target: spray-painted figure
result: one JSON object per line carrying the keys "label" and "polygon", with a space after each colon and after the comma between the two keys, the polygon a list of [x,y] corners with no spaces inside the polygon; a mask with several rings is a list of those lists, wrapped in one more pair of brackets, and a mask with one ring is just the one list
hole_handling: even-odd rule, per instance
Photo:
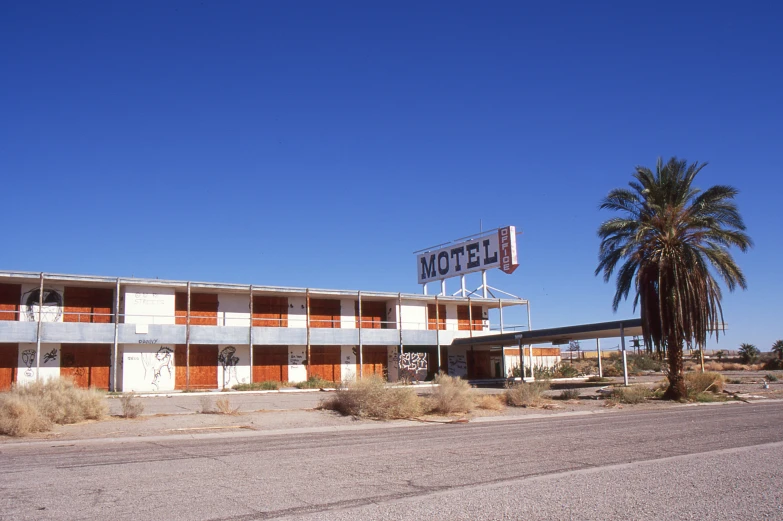
{"label": "spray-painted figure", "polygon": [[22,362],[26,365],[27,369],[25,370],[25,374],[28,378],[33,376],[33,372],[31,368],[35,360],[36,351],[29,349],[22,351]]}
{"label": "spray-painted figure", "polygon": [[400,355],[400,367],[401,375],[409,376],[413,379],[420,381],[424,380],[426,378],[428,370],[428,359],[426,353],[409,352],[405,352]]}
{"label": "spray-painted figure", "polygon": [[236,367],[240,359],[235,354],[237,349],[233,346],[228,346],[222,350],[219,355],[218,360],[222,365],[223,369],[223,387],[229,386],[232,380],[236,383],[239,383],[236,374]]}
{"label": "spray-painted figure", "polygon": [[159,387],[161,379],[164,375],[170,379],[173,377],[172,366],[172,358],[173,350],[165,346],[160,348],[156,353],[144,353],[142,356],[142,362],[145,372],[145,379],[148,378],[148,374],[152,372],[152,378],[151,383],[157,391]]}
{"label": "spray-painted figure", "polygon": [[57,348],[53,348],[52,350],[44,354],[43,364],[44,363],[45,364],[51,361],[55,361],[57,358]]}
{"label": "spray-painted figure", "polygon": [[43,293],[43,307],[40,308],[41,300],[41,294],[40,289],[35,289],[28,292],[23,296],[22,301],[25,307],[25,314],[28,321],[34,322],[38,320],[39,308],[41,311],[41,322],[55,322],[59,321],[63,311],[63,301],[62,297],[58,291],[51,289],[44,288]]}

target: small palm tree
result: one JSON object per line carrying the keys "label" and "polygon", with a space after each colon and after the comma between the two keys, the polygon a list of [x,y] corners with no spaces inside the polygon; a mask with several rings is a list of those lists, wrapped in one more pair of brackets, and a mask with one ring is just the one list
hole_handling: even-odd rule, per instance
{"label": "small palm tree", "polygon": [[759,350],[755,345],[747,343],[742,343],[739,349],[739,353],[741,362],[745,364],[752,364],[756,362],[760,354]]}
{"label": "small palm tree", "polygon": [[607,283],[617,267],[618,271],[613,307],[616,312],[621,300],[627,298],[631,289],[635,288],[634,309],[640,305],[644,345],[654,345],[658,355],[668,354],[668,377],[670,385],[663,397],[678,400],[687,397],[683,373],[683,344],[687,343],[697,348],[704,348],[708,331],[715,331],[716,337],[723,321],[721,303],[722,293],[714,274],[732,291],[737,287],[746,288],[745,278],[728,249],[734,245],[744,252],[753,245],[750,237],[744,233],[745,226],[733,200],[739,191],[730,186],[716,185],[702,192],[692,186],[693,180],[706,164],[690,163],[673,158],[664,164],[659,158],[655,173],[644,167],[637,167],[629,189],[613,189],[601,203],[600,208],[621,212],[621,216],[609,219],[599,227],[598,234],[601,239],[596,275],[602,272]]}
{"label": "small palm tree", "polygon": [[772,350],[772,352],[776,353],[778,356],[778,360],[783,360],[783,340],[778,340],[773,343]]}

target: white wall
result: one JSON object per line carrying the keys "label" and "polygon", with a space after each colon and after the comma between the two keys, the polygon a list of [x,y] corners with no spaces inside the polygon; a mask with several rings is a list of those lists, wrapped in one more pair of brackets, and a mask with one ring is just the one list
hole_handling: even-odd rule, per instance
{"label": "white wall", "polygon": [[175,378],[175,366],[174,345],[154,344],[124,344],[122,348],[122,392],[161,392],[174,390]]}
{"label": "white wall", "polygon": [[[42,317],[42,322],[63,322],[63,308],[64,286],[44,284],[44,303]],[[22,284],[21,291],[19,321],[27,321],[34,322],[38,320],[39,302],[40,297],[36,295],[40,288],[40,284]],[[51,301],[47,304],[48,297],[53,298],[59,297],[59,301],[60,305],[56,305]],[[54,292],[56,295],[49,296],[49,292]],[[28,306],[28,301],[36,302]]]}
{"label": "white wall", "polygon": [[[19,343],[18,358],[17,383],[22,385],[36,380],[36,343]],[[61,357],[60,344],[41,344],[40,367],[40,379],[44,380],[52,378],[56,378],[60,376],[60,359]],[[44,317],[46,317],[46,310],[44,310]]]}
{"label": "white wall", "polygon": [[306,346],[289,346],[288,349],[289,356],[288,375],[288,380],[293,383],[306,381],[307,375],[306,366],[302,364],[306,357]]}
{"label": "white wall", "polygon": [[250,295],[249,294],[218,294],[218,317],[217,324],[220,326],[239,326],[250,327]]}
{"label": "white wall", "polygon": [[390,300],[385,303],[387,311],[387,328],[395,328],[399,329],[399,304],[398,300]]}
{"label": "white wall", "polygon": [[341,316],[340,329],[356,329],[356,325],[355,300],[351,299],[341,299]]}
{"label": "white wall", "polygon": [[249,383],[251,374],[249,345],[219,345],[218,370],[218,388],[230,388],[235,385],[242,383]]}
{"label": "white wall", "polygon": [[357,355],[352,351],[356,348],[358,353],[358,347],[343,345],[341,348],[341,379],[344,381],[355,381],[357,377],[357,371],[356,367],[357,361]]}
{"label": "white wall", "polygon": [[425,302],[415,302],[407,303],[403,301],[401,316],[402,316],[403,329],[412,330],[427,330],[427,307]]}
{"label": "white wall", "polygon": [[289,303],[288,327],[305,328],[307,319],[306,312],[306,298],[303,296],[298,296],[294,297],[289,297],[288,301]]}
{"label": "white wall", "polygon": [[175,288],[127,286],[124,290],[123,298],[124,322],[131,324],[175,324]]}
{"label": "white wall", "polygon": [[457,303],[446,303],[446,311],[447,315],[446,320],[446,330],[451,331],[458,331],[457,307]]}

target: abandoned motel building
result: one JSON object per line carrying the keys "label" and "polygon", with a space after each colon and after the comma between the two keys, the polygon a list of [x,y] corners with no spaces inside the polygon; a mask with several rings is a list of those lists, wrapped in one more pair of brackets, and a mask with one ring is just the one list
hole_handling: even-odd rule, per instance
{"label": "abandoned motel building", "polygon": [[79,386],[126,392],[223,389],[239,384],[270,380],[296,383],[315,376],[330,381],[350,380],[374,374],[394,382],[406,377],[420,381],[432,379],[439,371],[469,379],[506,378],[522,363],[552,366],[560,361],[559,348],[523,348],[524,360],[520,362],[520,348],[470,344],[475,338],[504,332],[503,313],[511,307],[529,305],[525,299],[505,299],[259,286],[0,271],[0,389],[40,379],[69,375]]}

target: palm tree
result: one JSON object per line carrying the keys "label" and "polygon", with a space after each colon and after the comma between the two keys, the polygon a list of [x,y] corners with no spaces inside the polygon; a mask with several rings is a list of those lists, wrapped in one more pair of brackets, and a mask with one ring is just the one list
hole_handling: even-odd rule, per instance
{"label": "palm tree", "polygon": [[772,351],[778,355],[778,360],[783,360],[783,340],[778,340],[774,342],[772,347]]}
{"label": "palm tree", "polygon": [[755,345],[747,343],[742,343],[739,349],[739,353],[741,361],[746,364],[752,364],[756,362],[760,354],[759,349]]}
{"label": "palm tree", "polygon": [[686,396],[683,372],[683,343],[703,350],[708,331],[715,331],[716,339],[723,322],[721,303],[722,294],[713,272],[733,291],[736,286],[746,289],[746,279],[728,249],[734,245],[744,252],[753,245],[733,199],[739,191],[730,186],[716,185],[703,192],[692,186],[693,180],[706,164],[692,163],[672,158],[666,164],[659,158],[655,172],[638,165],[628,189],[613,189],[603,200],[599,208],[620,212],[621,216],[610,218],[599,227],[598,234],[601,239],[596,275],[602,272],[605,282],[609,282],[614,271],[618,267],[613,309],[617,311],[620,301],[627,298],[633,285],[635,290],[634,309],[639,305],[645,345],[654,345],[659,357],[668,352],[668,378],[670,384],[664,398],[680,400]]}

